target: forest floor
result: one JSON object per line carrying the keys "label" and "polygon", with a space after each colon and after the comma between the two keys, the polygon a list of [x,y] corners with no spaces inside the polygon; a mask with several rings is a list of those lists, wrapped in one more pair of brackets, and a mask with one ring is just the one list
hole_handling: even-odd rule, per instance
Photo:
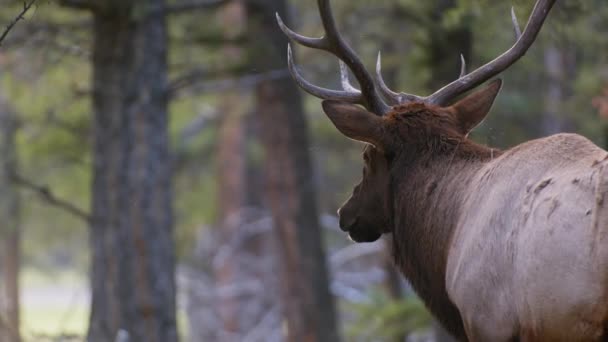
{"label": "forest floor", "polygon": [[[82,274],[75,270],[69,270],[48,272],[26,267],[21,273],[21,330],[24,342],[63,341],[84,341],[89,318],[90,293],[87,274]],[[178,312],[178,328],[183,341],[187,332],[185,311],[179,307]]]}
{"label": "forest floor", "polygon": [[47,273],[30,268],[26,268],[22,273],[21,279],[22,333],[25,341],[38,341],[45,338],[64,336],[81,339],[85,332],[89,317],[89,292],[86,274],[79,274],[75,271],[63,271]]}

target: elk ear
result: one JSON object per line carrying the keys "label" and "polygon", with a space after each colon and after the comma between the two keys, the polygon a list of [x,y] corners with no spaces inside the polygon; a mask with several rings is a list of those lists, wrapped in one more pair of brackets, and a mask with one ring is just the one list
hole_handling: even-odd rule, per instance
{"label": "elk ear", "polygon": [[387,147],[385,141],[382,131],[382,127],[384,123],[383,118],[365,110],[354,104],[331,100],[326,100],[322,102],[323,110],[338,130],[346,136],[354,140],[370,143],[379,149],[383,150]]}
{"label": "elk ear", "polygon": [[462,129],[462,133],[466,135],[475,127],[483,121],[492,107],[493,103],[501,88],[502,84],[502,79],[496,79],[488,84],[485,88],[474,92],[468,95],[450,107],[454,112],[458,121],[460,124]]}

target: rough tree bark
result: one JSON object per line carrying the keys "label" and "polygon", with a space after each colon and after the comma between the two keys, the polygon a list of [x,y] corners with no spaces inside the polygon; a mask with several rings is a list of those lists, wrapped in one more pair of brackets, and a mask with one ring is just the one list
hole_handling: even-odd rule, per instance
{"label": "rough tree bark", "polygon": [[[245,190],[245,174],[244,133],[243,121],[230,105],[228,102],[222,109],[223,117],[220,124],[217,155],[218,163],[218,186],[219,214],[218,219],[219,237],[223,245],[239,233],[238,215],[244,206]],[[235,334],[240,332],[239,306],[238,299],[233,296],[225,296],[218,305],[219,314],[222,322],[224,331]],[[218,287],[226,287],[236,284],[239,278],[239,271],[238,256],[233,254],[225,258],[221,265],[215,265],[214,274]],[[228,95],[227,100],[238,101],[234,96]]]}
{"label": "rough tree bark", "polygon": [[[245,204],[245,189],[247,188],[245,176],[246,161],[244,116],[240,111],[240,99],[238,93],[231,91],[222,95],[220,110],[222,114],[218,134],[217,154],[218,182],[218,205],[219,212],[217,226],[219,230],[220,245],[223,245],[239,233],[240,226],[238,217]],[[223,326],[223,331],[230,334],[239,334],[241,330],[241,321],[238,298],[234,296],[224,296],[217,305],[218,312]],[[226,38],[241,34],[239,28],[244,25],[245,11],[243,4],[239,1],[234,1],[223,7],[219,14],[221,16]],[[218,288],[233,286],[238,283],[240,267],[238,254],[232,253],[219,265],[214,265],[214,275]],[[238,59],[242,49],[234,46],[226,46],[223,51],[227,59]]]}
{"label": "rough tree bark", "polygon": [[544,50],[544,59],[545,75],[543,87],[544,88],[543,111],[540,122],[541,135],[545,136],[565,131],[571,128],[571,124],[566,117],[563,116],[563,107],[568,98],[572,95],[571,82],[568,81],[576,78],[576,50],[565,48],[551,42]]}
{"label": "rough tree bark", "polygon": [[168,146],[167,93],[167,38],[164,0],[105,0],[89,1],[63,0],[62,4],[92,11],[94,21],[93,36],[93,160],[91,243],[92,253],[92,303],[88,341],[113,341],[120,329],[127,332],[131,341],[169,342],[177,340],[175,309],[174,253],[170,158]]}
{"label": "rough tree bark", "polygon": [[0,217],[2,221],[0,228],[0,240],[2,246],[0,252],[0,277],[1,281],[0,310],[0,342],[17,342],[21,340],[20,335],[19,276],[20,260],[20,202],[18,190],[11,180],[11,174],[16,170],[17,164],[16,138],[17,124],[16,116],[5,99],[0,97]]}
{"label": "rough tree bark", "polygon": [[457,6],[457,0],[438,0],[431,15],[433,25],[428,25],[429,42],[427,47],[428,61],[428,65],[430,72],[430,77],[428,86],[430,90],[435,91],[457,78],[460,70],[460,53],[467,59],[467,64],[471,62],[473,38],[472,31],[467,21],[463,20],[459,23],[448,28],[441,24],[449,10]]}
{"label": "rough tree bark", "polygon": [[[310,157],[306,123],[299,93],[294,82],[288,78],[265,80],[256,85],[256,112],[260,121],[260,133],[265,152],[266,198],[272,213],[280,258],[281,295],[287,341],[339,341],[339,336],[336,324],[336,312],[330,292],[324,245],[318,220],[318,213],[315,197],[315,188]],[[277,10],[283,18],[287,18],[285,0],[248,1],[249,32],[251,36],[250,58],[256,71],[263,72],[286,64],[285,54],[287,41],[277,28],[274,14]]]}
{"label": "rough tree bark", "polygon": [[[248,236],[247,225],[251,219],[252,209],[260,208],[259,204],[252,199],[261,197],[261,191],[255,187],[257,175],[254,171],[247,147],[254,142],[250,132],[251,128],[250,113],[244,113],[240,105],[241,96],[231,92],[222,102],[221,109],[222,115],[218,135],[217,159],[218,175],[218,199],[219,213],[217,225],[219,232],[219,246],[232,247],[236,241],[241,241],[238,248],[213,263],[215,280],[217,288],[236,288],[244,283],[251,282],[254,278],[268,290],[272,287],[273,280],[267,274],[256,272],[250,263],[253,258],[270,254],[276,258],[272,236],[260,234],[254,238]],[[218,334],[218,342],[245,336],[254,328],[261,317],[252,317],[252,313],[246,309],[252,305],[270,310],[271,305],[263,300],[263,296],[257,296],[251,293],[239,293],[233,290],[233,294],[218,297],[217,308],[226,336]]]}

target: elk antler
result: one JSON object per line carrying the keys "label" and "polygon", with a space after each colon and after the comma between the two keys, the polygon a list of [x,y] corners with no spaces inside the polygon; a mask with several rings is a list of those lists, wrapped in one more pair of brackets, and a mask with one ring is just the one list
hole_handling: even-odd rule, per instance
{"label": "elk antler", "polygon": [[[516,43],[508,50],[493,60],[470,73],[466,74],[466,62],[461,54],[461,70],[459,78],[426,97],[411,94],[394,92],[385,83],[381,74],[381,56],[379,52],[376,67],[377,85],[363,65],[359,58],[341,36],[337,29],[328,0],[317,0],[321,18],[326,34],[320,38],[312,38],[299,35],[285,26],[277,13],[277,19],[279,26],[289,39],[305,46],[330,52],[339,58],[341,64],[340,68],[343,91],[331,90],[316,86],[304,79],[295,66],[290,46],[288,46],[288,65],[291,74],[300,87],[311,94],[324,99],[332,99],[361,104],[373,113],[384,115],[390,109],[378,94],[378,90],[390,105],[400,104],[406,102],[417,101],[440,105],[446,105],[456,97],[472,89],[508,68],[524,55],[535,40],[549,12],[557,0],[537,0],[524,31],[520,29],[513,8],[511,14],[516,36]],[[361,86],[361,91],[354,88],[349,82],[347,69],[344,64],[352,71]]]}
{"label": "elk antler", "polygon": [[340,35],[333,17],[331,8],[328,0],[317,0],[321,20],[325,31],[325,36],[318,38],[305,37],[289,29],[282,21],[277,12],[277,21],[279,26],[289,39],[304,46],[329,52],[334,55],[352,71],[361,87],[360,91],[351,86],[346,68],[341,64],[341,76],[343,91],[331,90],[316,86],[304,79],[294,65],[291,47],[288,45],[288,65],[291,75],[302,89],[317,97],[324,99],[332,99],[361,104],[370,111],[378,115],[384,115],[390,109],[378,93],[375,82],[370,74],[365,68],[360,59]]}
{"label": "elk antler", "polygon": [[439,105],[445,105],[459,95],[476,87],[506,69],[518,60],[524,55],[535,40],[551,8],[555,4],[556,0],[539,0],[536,3],[523,32],[520,31],[514,11],[511,12],[516,34],[517,41],[511,48],[495,59],[475,70],[467,75],[462,75],[456,80],[440,89],[425,99],[425,101],[431,103]]}

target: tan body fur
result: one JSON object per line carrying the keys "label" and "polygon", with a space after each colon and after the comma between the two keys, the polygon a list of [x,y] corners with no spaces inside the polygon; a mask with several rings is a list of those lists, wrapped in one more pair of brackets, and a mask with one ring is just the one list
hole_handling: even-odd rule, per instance
{"label": "tan body fur", "polygon": [[605,198],[608,190],[608,154],[584,138],[574,134],[560,134],[520,145],[481,166],[472,176],[469,191],[462,196],[461,211],[448,254],[446,274],[446,288],[450,298],[459,309],[469,338],[478,341],[505,341],[518,334],[522,340],[545,341],[596,341],[601,337],[608,321],[608,205]]}

